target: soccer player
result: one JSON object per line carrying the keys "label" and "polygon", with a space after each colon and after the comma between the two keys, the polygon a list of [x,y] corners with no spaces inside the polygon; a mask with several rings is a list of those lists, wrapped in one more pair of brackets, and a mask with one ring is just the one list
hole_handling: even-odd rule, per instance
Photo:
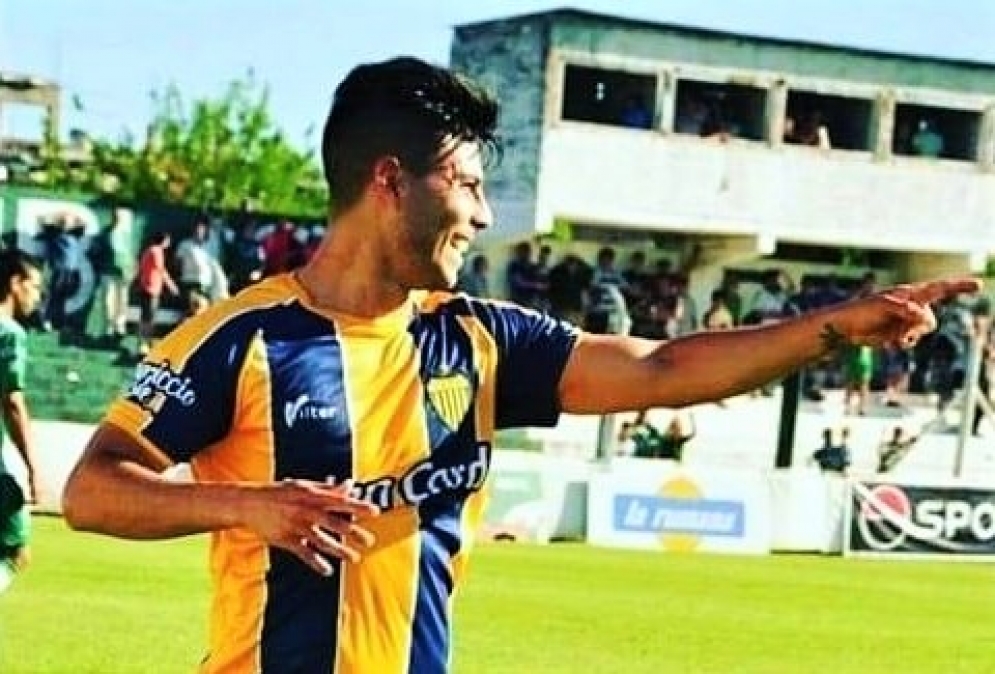
{"label": "soccer player", "polygon": [[[446,70],[408,57],[356,67],[338,87],[324,130],[322,159],[333,200],[326,237],[311,261],[295,273],[276,275],[192,318],[163,340],[140,366],[130,391],[112,405],[67,482],[63,505],[68,523],[75,528],[138,540],[210,532],[213,585],[209,645],[201,672],[436,674],[448,671],[452,592],[461,581],[481,514],[495,428],[555,424],[560,412],[595,414],[717,400],[758,387],[847,342],[909,344],[934,326],[928,304],[940,297],[978,289],[976,280],[951,280],[901,287],[827,310],[758,328],[698,334],[664,343],[616,335],[593,335],[527,308],[450,293],[474,237],[493,222],[484,187],[484,166],[496,147],[497,103],[474,85]],[[180,483],[160,475],[171,464],[190,461],[194,480]]]}
{"label": "soccer player", "polygon": [[30,558],[29,544],[30,521],[26,503],[40,496],[40,480],[37,466],[29,411],[24,395],[27,350],[25,330],[18,321],[32,314],[38,305],[41,292],[41,275],[38,262],[19,249],[0,250],[0,401],[2,405],[4,425],[27,470],[28,490],[27,496],[5,466],[0,452],[0,594],[9,586],[16,573],[24,569]]}

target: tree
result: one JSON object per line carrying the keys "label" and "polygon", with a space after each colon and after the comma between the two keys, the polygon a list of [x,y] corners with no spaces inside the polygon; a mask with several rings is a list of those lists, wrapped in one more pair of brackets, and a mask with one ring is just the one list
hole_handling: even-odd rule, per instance
{"label": "tree", "polygon": [[46,144],[44,183],[52,187],[108,192],[127,200],[177,203],[198,208],[236,210],[248,201],[260,212],[317,217],[326,211],[328,194],[312,152],[295,149],[276,126],[269,109],[268,89],[258,85],[251,73],[243,79],[232,81],[221,98],[185,101],[176,85],[151,93],[152,118],[142,139],[127,135],[115,141],[99,140],[93,142],[90,162],[67,172],[64,160]]}

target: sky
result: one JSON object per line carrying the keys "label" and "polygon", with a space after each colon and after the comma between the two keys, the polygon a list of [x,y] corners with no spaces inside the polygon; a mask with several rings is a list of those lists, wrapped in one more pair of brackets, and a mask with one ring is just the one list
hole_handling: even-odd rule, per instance
{"label": "sky", "polygon": [[[605,0],[545,2],[533,0],[251,0],[0,0],[0,71],[24,73],[60,82],[64,89],[64,128],[82,128],[94,136],[116,138],[126,129],[140,133],[151,116],[149,93],[175,83],[187,98],[218,97],[228,83],[251,72],[270,89],[271,107],[278,124],[295,144],[308,145],[306,129],[321,127],[334,87],[354,65],[406,53],[445,65],[453,26],[519,14],[566,7],[657,22],[757,35],[995,64],[995,2],[986,0]],[[17,109],[3,118],[5,132],[34,137],[40,123],[37,113]]]}

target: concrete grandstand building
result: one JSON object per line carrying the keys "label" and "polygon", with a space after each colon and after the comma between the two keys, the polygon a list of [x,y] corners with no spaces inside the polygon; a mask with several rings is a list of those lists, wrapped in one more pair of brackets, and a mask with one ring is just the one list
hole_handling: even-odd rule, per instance
{"label": "concrete grandstand building", "polygon": [[847,251],[859,251],[856,266],[878,270],[885,281],[983,269],[995,243],[995,65],[718,32],[568,10],[559,10],[456,26],[451,47],[451,65],[484,83],[501,97],[505,157],[490,177],[489,190],[499,223],[480,240],[499,262],[509,242],[547,234],[581,247],[610,243],[680,256],[692,247],[701,252],[690,281],[698,296],[710,290],[728,267],[807,265],[838,269],[854,260]]}

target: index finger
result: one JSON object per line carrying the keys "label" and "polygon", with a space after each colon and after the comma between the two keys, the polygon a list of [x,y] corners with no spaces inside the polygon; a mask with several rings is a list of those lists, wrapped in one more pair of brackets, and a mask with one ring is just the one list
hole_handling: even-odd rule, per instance
{"label": "index finger", "polygon": [[949,297],[961,294],[971,294],[979,292],[983,286],[982,280],[972,277],[958,277],[928,282],[916,286],[911,294],[913,299],[923,303],[930,304]]}

